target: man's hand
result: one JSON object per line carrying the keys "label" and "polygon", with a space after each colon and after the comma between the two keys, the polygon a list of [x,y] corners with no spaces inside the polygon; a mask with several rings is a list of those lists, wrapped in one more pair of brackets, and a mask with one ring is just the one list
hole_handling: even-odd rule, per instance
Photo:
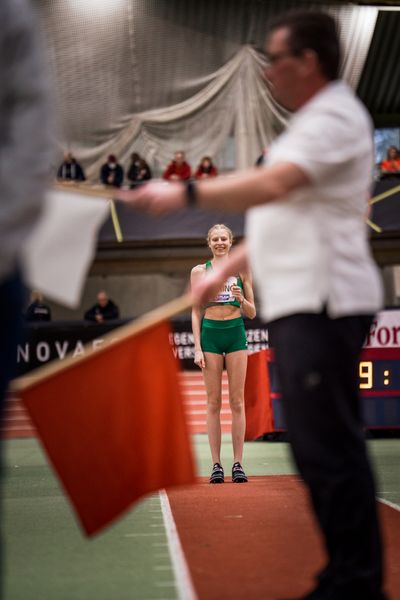
{"label": "man's hand", "polygon": [[180,183],[156,182],[151,182],[141,186],[136,189],[128,190],[118,189],[115,194],[115,198],[134,208],[155,216],[166,214],[182,209],[186,206],[186,193],[185,186]]}
{"label": "man's hand", "polygon": [[195,306],[201,306],[207,303],[210,299],[215,298],[220,291],[225,278],[219,269],[213,269],[213,271],[208,273],[205,277],[200,278],[192,282],[192,286],[191,290],[193,301]]}

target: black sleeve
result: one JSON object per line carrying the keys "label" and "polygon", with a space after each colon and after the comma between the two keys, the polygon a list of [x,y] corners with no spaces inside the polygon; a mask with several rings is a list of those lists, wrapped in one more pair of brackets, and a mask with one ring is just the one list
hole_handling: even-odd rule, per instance
{"label": "black sleeve", "polygon": [[114,182],[115,186],[116,186],[120,187],[122,184],[124,176],[123,168],[120,165],[116,170],[115,178]]}
{"label": "black sleeve", "polygon": [[96,314],[97,308],[98,307],[94,306],[93,307],[87,310],[84,315],[84,319],[90,321],[96,322]]}
{"label": "black sleeve", "polygon": [[29,322],[35,320],[34,308],[33,305],[29,305],[26,311],[25,316],[25,320]]}
{"label": "black sleeve", "polygon": [[131,165],[127,173],[127,179],[132,182],[135,182],[137,177],[137,170],[135,166],[136,165]]}
{"label": "black sleeve", "polygon": [[100,174],[100,179],[103,184],[107,184],[107,169],[106,165],[104,165],[101,167]]}
{"label": "black sleeve", "polygon": [[77,164],[77,179],[80,181],[85,181],[86,179],[86,175],[85,177],[84,171],[80,164]]}
{"label": "black sleeve", "polygon": [[107,319],[118,319],[119,317],[119,309],[117,305],[113,302],[111,301],[110,300],[105,310],[103,309],[104,318]]}

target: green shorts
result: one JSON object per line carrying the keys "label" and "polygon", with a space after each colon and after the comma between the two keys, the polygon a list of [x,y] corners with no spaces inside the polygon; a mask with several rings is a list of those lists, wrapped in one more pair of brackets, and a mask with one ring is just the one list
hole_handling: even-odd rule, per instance
{"label": "green shorts", "polygon": [[228,320],[212,320],[203,318],[201,328],[201,347],[203,352],[209,352],[219,354],[226,354],[241,350],[247,350],[247,342],[246,333],[242,316],[237,318]]}

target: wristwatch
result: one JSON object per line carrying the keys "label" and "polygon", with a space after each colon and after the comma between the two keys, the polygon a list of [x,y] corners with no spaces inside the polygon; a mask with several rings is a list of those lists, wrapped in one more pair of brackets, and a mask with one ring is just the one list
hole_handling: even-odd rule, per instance
{"label": "wristwatch", "polygon": [[188,207],[195,207],[197,203],[197,192],[196,185],[194,181],[190,179],[186,181],[186,203]]}

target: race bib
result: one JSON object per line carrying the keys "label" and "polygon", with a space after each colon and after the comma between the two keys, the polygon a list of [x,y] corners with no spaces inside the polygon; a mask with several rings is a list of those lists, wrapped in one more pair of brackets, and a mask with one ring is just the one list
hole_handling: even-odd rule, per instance
{"label": "race bib", "polygon": [[237,278],[232,276],[225,281],[223,288],[217,295],[213,301],[217,303],[223,303],[235,301],[235,298],[231,290],[233,286],[237,285]]}

